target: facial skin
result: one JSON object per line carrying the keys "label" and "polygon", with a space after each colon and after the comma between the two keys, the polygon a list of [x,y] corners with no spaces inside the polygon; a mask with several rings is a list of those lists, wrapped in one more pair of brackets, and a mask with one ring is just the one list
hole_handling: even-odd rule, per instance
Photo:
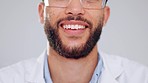
{"label": "facial skin", "polygon": [[[87,56],[92,50],[96,44],[98,40],[99,40],[103,25],[105,24],[108,18],[109,14],[109,8],[107,7],[103,8],[105,9],[97,10],[93,10],[85,9],[81,6],[80,2],[77,2],[80,0],[72,0],[72,1],[68,6],[67,8],[60,8],[48,7],[44,6],[44,3],[40,3],[39,8],[39,12],[41,23],[45,24],[44,25],[44,29],[48,39],[50,47],[55,50],[58,54],[67,58],[79,59],[80,58]],[[81,28],[77,30],[75,26],[74,28],[74,25]],[[66,28],[70,25],[71,28]],[[73,28],[75,29],[72,29]]]}

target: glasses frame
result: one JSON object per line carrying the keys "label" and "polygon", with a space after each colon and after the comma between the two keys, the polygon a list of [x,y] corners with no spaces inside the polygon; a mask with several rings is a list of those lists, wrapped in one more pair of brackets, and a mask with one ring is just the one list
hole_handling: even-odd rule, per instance
{"label": "glasses frame", "polygon": [[[85,9],[92,10],[99,10],[104,9],[106,5],[108,0],[102,0],[102,7],[100,8],[87,8],[83,7],[83,5],[81,4],[83,8]],[[46,7],[50,7],[59,8],[67,8],[71,1],[71,0],[67,3],[69,4],[64,7],[56,6],[51,6],[48,4],[47,6],[47,2],[46,4],[44,0],[42,0],[45,4]],[[81,3],[83,2],[80,0]]]}

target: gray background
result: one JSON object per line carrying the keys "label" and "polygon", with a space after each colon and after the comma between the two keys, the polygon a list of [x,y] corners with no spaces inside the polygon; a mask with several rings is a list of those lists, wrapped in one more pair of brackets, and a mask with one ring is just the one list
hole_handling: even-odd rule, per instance
{"label": "gray background", "polygon": [[[31,57],[35,57],[39,56],[46,47],[46,39],[42,26],[39,22],[39,19],[37,11],[37,6],[40,1],[38,0],[2,0],[0,4],[0,68],[6,66],[10,65],[22,60],[27,59]],[[147,6],[148,0],[109,0],[108,6],[110,6],[111,10],[111,15],[107,24],[104,28],[102,36],[100,41],[99,42],[99,48],[103,51],[110,54],[113,54],[129,58],[130,59],[146,65],[148,66],[148,36],[148,27],[147,29],[148,23],[148,4]]]}

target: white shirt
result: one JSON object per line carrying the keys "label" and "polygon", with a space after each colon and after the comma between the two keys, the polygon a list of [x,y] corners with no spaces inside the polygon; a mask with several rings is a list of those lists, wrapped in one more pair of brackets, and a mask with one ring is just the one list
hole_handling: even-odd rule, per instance
{"label": "white shirt", "polygon": [[[104,69],[100,77],[100,81],[99,79],[98,83],[148,83],[148,68],[142,65],[124,58],[118,57],[120,56],[109,55],[99,52],[100,56],[102,57],[104,66],[103,67]],[[43,73],[45,52],[37,59],[32,59],[23,61],[8,67],[4,68],[0,70],[0,83],[45,83],[44,78],[44,77]]]}

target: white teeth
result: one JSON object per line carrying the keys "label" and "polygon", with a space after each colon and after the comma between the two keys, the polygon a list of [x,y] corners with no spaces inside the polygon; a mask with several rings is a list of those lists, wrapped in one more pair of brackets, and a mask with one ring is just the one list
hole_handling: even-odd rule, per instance
{"label": "white teeth", "polygon": [[64,25],[63,28],[66,29],[76,29],[76,30],[80,29],[84,29],[86,27],[82,25]]}

